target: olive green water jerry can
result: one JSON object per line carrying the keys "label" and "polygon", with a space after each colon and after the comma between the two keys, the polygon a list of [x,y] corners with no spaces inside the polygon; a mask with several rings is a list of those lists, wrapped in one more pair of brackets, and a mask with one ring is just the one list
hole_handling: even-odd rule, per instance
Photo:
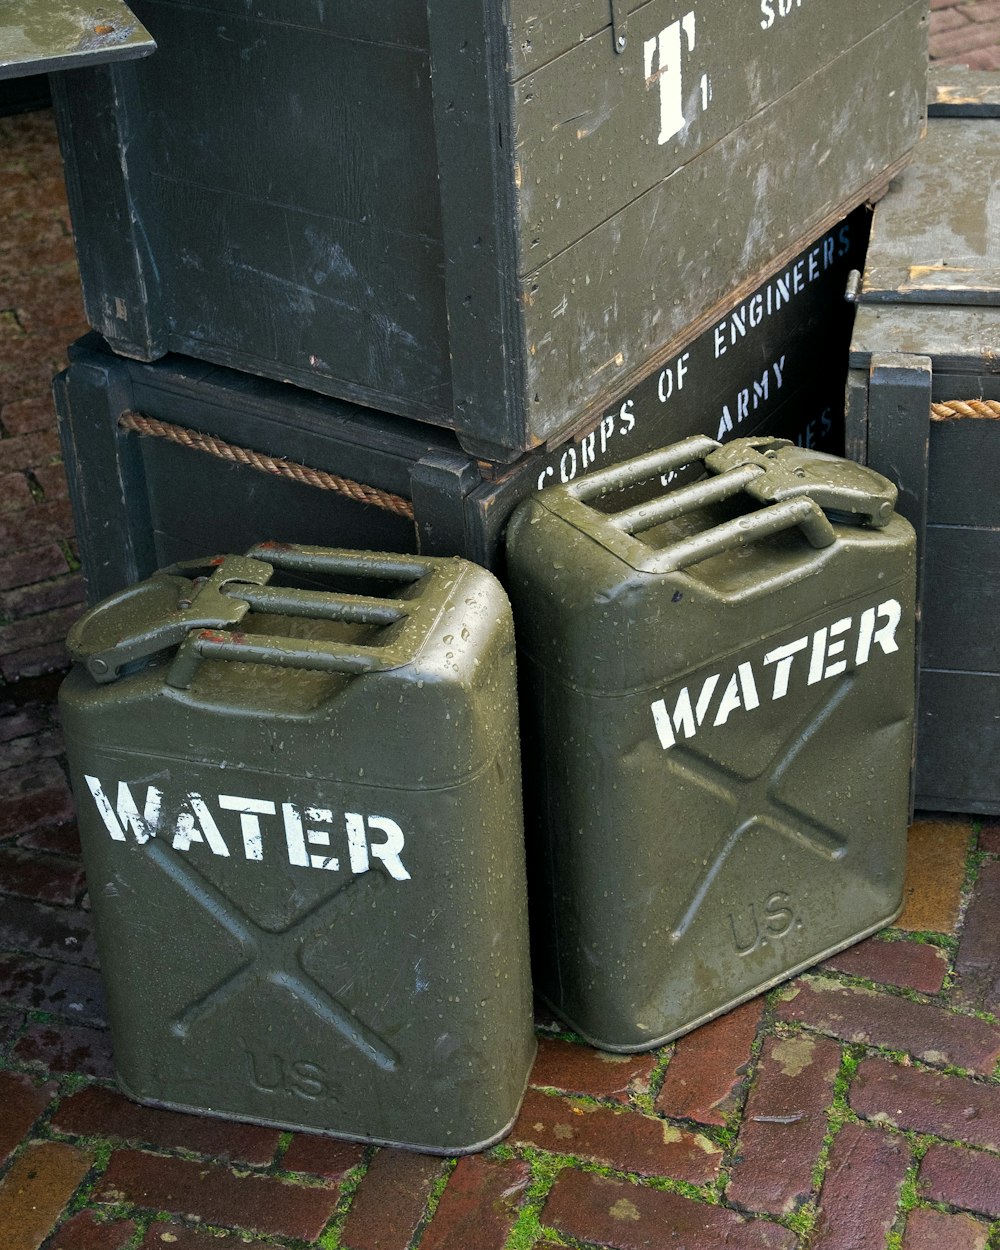
{"label": "olive green water jerry can", "polygon": [[[895,489],[887,480],[850,462],[764,437],[727,444],[697,437],[542,493],[521,504],[508,530],[509,584],[521,652],[526,821],[536,989],[584,1038],[608,1050],[646,1049],[677,1036],[891,921],[901,908],[914,696],[914,535],[893,509]],[[661,482],[701,461],[708,475],[666,491]]]}
{"label": "olive green water jerry can", "polygon": [[141,1102],[449,1153],[475,1149],[504,1135],[516,1115],[534,1053],[529,968],[512,629],[507,597],[493,575],[461,559],[433,559],[264,544],[248,553],[165,570],[97,605],[72,628],[68,645],[76,662],[60,697],[120,1083]]}

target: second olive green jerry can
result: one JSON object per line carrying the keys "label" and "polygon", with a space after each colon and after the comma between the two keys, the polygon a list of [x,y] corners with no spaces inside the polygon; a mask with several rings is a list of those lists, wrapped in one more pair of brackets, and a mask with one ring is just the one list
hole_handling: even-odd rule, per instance
{"label": "second olive green jerry can", "polygon": [[535,1050],[531,1006],[512,627],[509,602],[493,575],[461,559],[433,559],[264,544],[249,553],[167,569],[93,607],[70,632],[69,649],[77,663],[62,686],[60,700],[120,1084],[142,1102],[450,1154],[481,1147],[504,1135],[516,1115]]}
{"label": "second olive green jerry can", "polygon": [[642,1050],[669,1040],[890,922],[901,910],[914,707],[914,534],[893,509],[895,489],[886,479],[853,463],[768,438],[738,440],[724,447],[699,436],[536,496],[519,505],[508,531],[508,581],[521,655],[526,827],[536,992],[585,1039],[610,1051]]}

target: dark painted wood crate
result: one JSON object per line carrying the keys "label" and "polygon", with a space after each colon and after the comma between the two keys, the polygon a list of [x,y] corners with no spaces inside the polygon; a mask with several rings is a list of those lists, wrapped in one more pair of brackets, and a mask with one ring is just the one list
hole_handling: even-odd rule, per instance
{"label": "dark painted wood crate", "polygon": [[88,317],[118,352],[148,361],[174,351],[454,429],[468,453],[500,461],[584,429],[695,335],[885,182],[921,133],[925,104],[927,0],[837,0],[836,15],[823,0],[541,0],[386,0],[382,3],[136,0],[134,8],[159,45],[147,63],[64,75],[54,85]]}
{"label": "dark painted wood crate", "polygon": [[[801,252],[791,263],[603,413],[595,426],[555,450],[538,449],[509,466],[476,460],[463,451],[452,432],[187,358],[172,356],[151,364],[115,356],[95,333],[70,348],[70,368],[56,380],[56,399],[82,557],[91,603],[175,560],[239,550],[264,539],[465,556],[500,571],[503,529],[514,505],[530,492],[698,432],[725,439],[764,430],[831,451],[843,450],[842,400],[853,311],[843,298],[848,272],[862,262],[870,223],[870,211],[861,208]],[[327,490],[225,460],[162,437],[143,436],[121,423],[129,412],[382,489],[411,502],[413,519]]]}
{"label": "dark painted wood crate", "polygon": [[850,356],[847,426],[847,452],[896,480],[901,490],[899,509],[915,525],[922,554],[921,587],[922,618],[915,779],[916,803],[923,808],[988,813],[1000,812],[1000,324],[1000,213],[995,190],[1000,183],[1000,76],[948,69],[933,71],[929,133],[911,165],[876,210]]}

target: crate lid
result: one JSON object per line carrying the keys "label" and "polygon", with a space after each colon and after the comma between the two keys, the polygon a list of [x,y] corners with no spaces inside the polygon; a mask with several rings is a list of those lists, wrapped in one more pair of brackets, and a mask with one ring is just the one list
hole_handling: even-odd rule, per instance
{"label": "crate lid", "polygon": [[102,0],[96,5],[83,3],[78,0],[9,0],[0,9],[0,79],[139,58],[150,54],[157,47],[151,35],[121,0]]}
{"label": "crate lid", "polygon": [[[870,245],[858,302],[864,304],[1000,305],[1000,199],[994,190],[1000,183],[1000,108],[990,115],[931,115],[925,140],[918,147],[913,160],[875,208]],[[1000,75],[988,75],[995,81],[989,92],[981,85],[979,95],[1000,104]]]}

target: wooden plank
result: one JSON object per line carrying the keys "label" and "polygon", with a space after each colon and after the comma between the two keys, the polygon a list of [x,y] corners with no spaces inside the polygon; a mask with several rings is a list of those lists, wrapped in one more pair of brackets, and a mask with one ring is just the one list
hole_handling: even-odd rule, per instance
{"label": "wooden plank", "polygon": [[[521,274],[532,271],[609,218],[852,48],[860,60],[866,56],[865,41],[907,8],[906,0],[842,5],[835,25],[822,5],[805,5],[764,27],[760,7],[735,0],[719,0],[711,6],[692,3],[691,12],[678,18],[675,0],[653,0],[629,16],[627,49],[616,56],[606,28],[518,82],[514,90]],[[791,125],[787,142],[801,143],[798,124]]]}
{"label": "wooden plank", "polygon": [[[867,369],[871,356],[881,354],[913,354],[930,356],[936,372],[955,374],[981,373],[986,375],[1000,372],[1000,310],[995,307],[941,306],[914,304],[893,305],[887,304],[863,304],[858,307],[850,352],[850,367]],[[877,223],[881,209],[879,204],[875,215]]]}
{"label": "wooden plank", "polygon": [[926,529],[921,660],[922,667],[1000,674],[1000,542],[1000,525],[990,528],[949,525],[929,525]]}
{"label": "wooden plank", "polygon": [[[943,421],[932,420],[930,426],[928,498],[928,524],[1000,528],[1000,491],[996,488],[1000,478],[1000,418],[960,418]],[[977,388],[977,395],[963,396],[954,393],[957,389],[951,380],[945,379],[942,386],[954,398],[974,398],[982,394],[984,388]],[[1000,378],[993,377],[994,394],[986,398],[1000,399]],[[999,613],[993,620],[1000,621]]]}
{"label": "wooden plank", "polygon": [[930,117],[1000,117],[1000,76],[996,72],[971,70],[961,66],[934,64],[929,68],[928,83],[928,112]]}
{"label": "wooden plank", "polygon": [[[638,371],[663,358],[658,353],[706,310],[725,302],[747,275],[764,275],[785,261],[774,241],[783,233],[792,245],[822,229],[825,216],[835,219],[867,195],[867,186],[881,176],[890,153],[903,153],[917,138],[923,115],[924,79],[912,69],[920,61],[925,37],[921,5],[912,6],[888,28],[804,83],[520,283],[526,322],[528,372],[525,402],[535,439],[548,438],[566,426],[566,411],[583,413],[627,390]],[[866,131],[868,118],[885,113],[878,144],[847,142],[850,133]],[[847,187],[858,188],[849,205],[841,202]],[[857,59],[866,64],[866,77],[858,84]]]}
{"label": "wooden plank", "polygon": [[895,509],[910,522],[917,534],[919,571],[927,514],[927,487],[931,386],[931,363],[928,358],[917,356],[882,356],[873,358],[870,366],[868,421],[868,466],[887,477],[897,485],[900,494]]}
{"label": "wooden plank", "polygon": [[[785,0],[690,0],[658,9],[664,16],[661,27],[691,11],[699,22],[708,22],[725,44],[733,65],[745,66],[748,79],[762,70],[762,62],[796,54],[780,41],[792,41],[805,31],[814,43],[827,49],[843,50],[901,10],[908,0],[839,0],[835,22],[831,23],[828,9],[811,3],[786,4]],[[604,34],[611,49],[611,0],[510,0],[512,39],[512,75],[516,81],[589,39]],[[620,6],[627,14],[627,47],[634,47],[639,39],[637,28],[654,5],[648,0],[622,0]]]}
{"label": "wooden plank", "polygon": [[916,772],[916,802],[921,808],[969,813],[1000,813],[1000,770],[996,767],[1000,754],[1000,718],[996,715],[1000,702],[1000,679],[998,675],[929,670],[921,673],[921,696],[918,714]]}
{"label": "wooden plank", "polygon": [[990,119],[936,118],[928,125],[927,137],[916,153],[913,161],[878,206],[860,300],[866,302],[996,305],[1000,300],[1000,201],[988,191],[1000,182],[1000,148],[997,125]]}

